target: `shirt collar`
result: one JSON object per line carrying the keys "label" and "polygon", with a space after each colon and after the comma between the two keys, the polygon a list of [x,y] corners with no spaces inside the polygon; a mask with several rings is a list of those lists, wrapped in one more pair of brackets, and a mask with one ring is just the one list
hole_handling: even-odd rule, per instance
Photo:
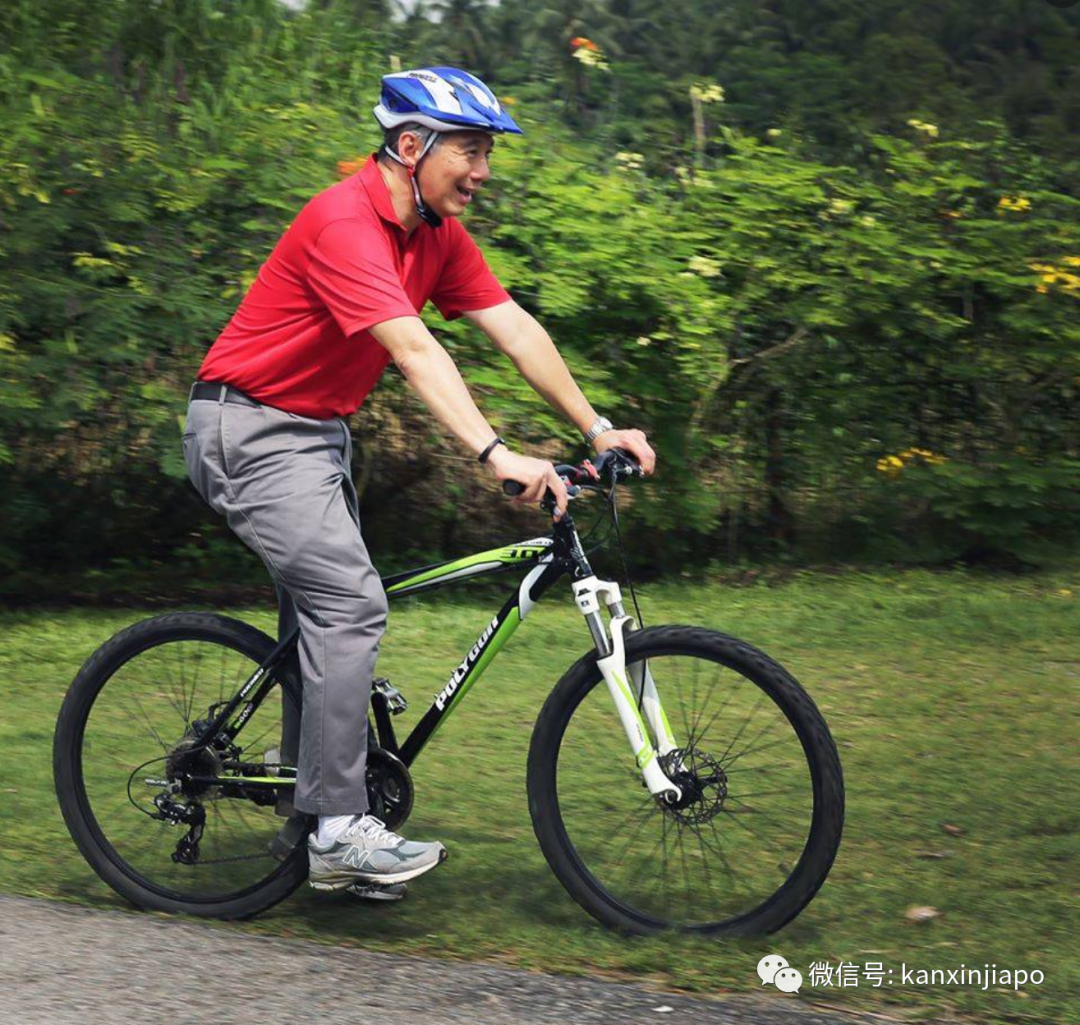
{"label": "shirt collar", "polygon": [[372,154],[360,172],[360,179],[376,211],[383,220],[396,227],[405,230],[395,211],[389,190],[383,178],[376,158],[376,154]]}

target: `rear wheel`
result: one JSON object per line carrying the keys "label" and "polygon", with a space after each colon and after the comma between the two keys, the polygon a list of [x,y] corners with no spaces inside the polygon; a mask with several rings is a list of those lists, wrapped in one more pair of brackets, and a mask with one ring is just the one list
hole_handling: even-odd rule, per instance
{"label": "rear wheel", "polygon": [[538,718],[531,744],[528,769],[529,800],[534,829],[551,868],[574,899],[605,926],[643,935],[672,929],[711,934],[754,934],[775,931],[799,914],[823,884],[838,850],[843,822],[844,790],[838,754],[825,722],[805,691],[783,668],[756,649],[725,634],[698,628],[664,625],[626,635],[626,663],[632,679],[636,667],[648,665],[678,748],[659,759],[662,769],[679,785],[684,797],[674,806],[658,802],[645,787],[593,652],[578,661],[555,687]]}
{"label": "rear wheel", "polygon": [[[300,686],[294,670],[280,669],[270,692],[239,731],[230,752],[211,752],[195,742],[201,723],[211,720],[216,706],[230,699],[275,646],[271,638],[248,624],[209,613],[174,613],[138,623],[114,636],[88,659],[71,685],[60,711],[54,745],[54,775],[61,809],[75,844],[100,877],[119,893],[140,907],[212,917],[245,917],[267,909],[293,892],[307,875],[306,822],[295,822],[283,833],[288,820],[276,814],[277,796],[292,797],[292,787],[259,791],[238,787],[189,788],[184,794],[169,791],[178,770],[212,777],[229,775],[228,762],[274,763],[281,741],[283,702],[299,716]],[[171,821],[162,819],[162,795],[168,794]]]}

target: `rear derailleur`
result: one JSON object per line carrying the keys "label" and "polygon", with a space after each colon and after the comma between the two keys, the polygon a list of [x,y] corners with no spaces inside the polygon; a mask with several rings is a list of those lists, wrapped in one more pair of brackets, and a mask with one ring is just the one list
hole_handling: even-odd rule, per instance
{"label": "rear derailleur", "polygon": [[199,859],[199,845],[204,829],[206,814],[205,809],[200,803],[187,803],[175,801],[170,793],[161,793],[154,797],[153,802],[159,813],[154,817],[167,822],[174,826],[183,824],[189,827],[185,835],[181,837],[171,857],[176,864],[195,865]]}

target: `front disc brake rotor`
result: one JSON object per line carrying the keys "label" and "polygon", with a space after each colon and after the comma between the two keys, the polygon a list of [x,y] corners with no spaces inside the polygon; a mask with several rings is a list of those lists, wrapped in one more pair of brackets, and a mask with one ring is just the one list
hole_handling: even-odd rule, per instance
{"label": "front disc brake rotor", "polygon": [[659,764],[663,772],[682,792],[681,798],[675,803],[665,803],[664,807],[677,819],[688,824],[700,824],[710,820],[720,813],[728,793],[727,776],[714,758],[692,747],[686,749],[676,748],[659,758]]}

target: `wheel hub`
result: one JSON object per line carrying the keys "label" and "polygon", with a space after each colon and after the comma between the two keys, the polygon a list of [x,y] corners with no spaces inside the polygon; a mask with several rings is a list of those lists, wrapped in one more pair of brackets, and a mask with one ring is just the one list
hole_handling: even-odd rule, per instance
{"label": "wheel hub", "polygon": [[222,766],[222,755],[211,747],[203,746],[193,730],[189,729],[179,743],[166,757],[166,778],[171,781],[179,780],[188,796],[202,796],[211,789],[209,786],[193,784],[186,781],[189,776],[207,776],[216,777],[220,775]]}
{"label": "wheel hub", "polygon": [[728,794],[727,777],[717,760],[694,747],[674,749],[659,758],[659,763],[666,776],[681,790],[681,796],[677,801],[665,803],[665,807],[679,820],[688,824],[699,824],[709,821],[719,813]]}

